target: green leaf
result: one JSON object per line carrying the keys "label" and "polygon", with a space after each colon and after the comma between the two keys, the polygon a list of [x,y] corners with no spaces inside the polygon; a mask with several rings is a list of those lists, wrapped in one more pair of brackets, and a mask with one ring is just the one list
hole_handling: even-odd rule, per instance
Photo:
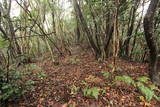
{"label": "green leaf", "polygon": [[106,94],[106,90],[103,89],[102,91],[102,95],[105,94]]}
{"label": "green leaf", "polygon": [[97,87],[95,87],[91,89],[92,91],[92,96],[96,99],[98,99],[99,91]]}
{"label": "green leaf", "polygon": [[9,46],[9,41],[5,40],[0,36],[0,48],[5,48]]}
{"label": "green leaf", "polygon": [[44,72],[38,72],[37,74],[40,79],[44,79],[46,77],[46,73]]}
{"label": "green leaf", "polygon": [[87,90],[89,89],[86,88],[82,89],[82,91],[84,96],[87,96]]}
{"label": "green leaf", "polygon": [[106,80],[107,79],[108,79],[110,75],[110,73],[108,72],[102,72],[102,73]]}
{"label": "green leaf", "polygon": [[73,85],[69,88],[71,89],[71,93],[73,93],[73,94],[77,92],[77,91],[81,88],[74,85]]}
{"label": "green leaf", "polygon": [[10,84],[3,84],[2,89],[3,90],[11,88],[13,86]]}
{"label": "green leaf", "polygon": [[154,98],[152,97],[156,97],[155,96],[154,92],[150,89],[148,87],[144,86],[144,84],[140,82],[137,82],[137,86],[141,93],[145,95],[146,100],[149,101],[152,99]]}
{"label": "green leaf", "polygon": [[98,99],[99,92],[99,88],[95,87],[91,88],[86,88],[82,89],[83,95],[86,96],[91,96],[95,98],[96,99]]}
{"label": "green leaf", "polygon": [[130,84],[134,85],[135,83],[133,79],[131,77],[127,76],[116,76],[115,79],[116,81],[120,81],[124,82],[129,85],[132,85]]}
{"label": "green leaf", "polygon": [[110,63],[107,67],[110,69],[113,69],[113,65],[111,64]]}
{"label": "green leaf", "polygon": [[148,77],[142,76],[144,77],[139,77],[137,80],[144,83],[148,83],[149,79]]}
{"label": "green leaf", "polygon": [[149,87],[151,90],[155,90],[160,91],[160,89],[156,86],[153,84],[154,85],[149,85]]}
{"label": "green leaf", "polygon": [[87,89],[86,94],[88,96],[90,96],[92,93],[92,89]]}
{"label": "green leaf", "polygon": [[28,80],[25,84],[28,86],[33,85],[36,83],[32,80]]}
{"label": "green leaf", "polygon": [[84,80],[82,80],[82,84],[87,85],[89,84]]}

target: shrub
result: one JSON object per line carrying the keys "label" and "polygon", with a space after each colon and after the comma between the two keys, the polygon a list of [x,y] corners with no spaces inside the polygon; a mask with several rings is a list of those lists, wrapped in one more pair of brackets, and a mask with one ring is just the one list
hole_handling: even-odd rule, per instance
{"label": "shrub", "polygon": [[7,102],[14,101],[16,99],[23,97],[24,94],[31,88],[32,88],[32,87],[34,83],[34,81],[30,80],[26,81],[22,80],[24,79],[26,75],[24,75],[24,73],[19,71],[15,68],[14,67],[13,65],[12,67],[10,67],[9,71],[0,69],[0,103],[1,101],[0,106],[6,106],[5,103]]}

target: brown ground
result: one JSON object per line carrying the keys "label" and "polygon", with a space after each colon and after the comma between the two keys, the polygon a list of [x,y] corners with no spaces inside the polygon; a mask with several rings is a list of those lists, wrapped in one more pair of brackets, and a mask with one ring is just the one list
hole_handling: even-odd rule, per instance
{"label": "brown ground", "polygon": [[[112,71],[106,66],[112,63],[111,59],[105,62],[101,63],[97,62],[91,54],[91,52],[87,51],[89,52],[74,52],[73,51],[74,55],[65,57],[66,58],[61,58],[60,63],[60,65],[56,66],[50,61],[47,61],[48,57],[47,55],[43,57],[45,57],[43,61],[35,63],[39,66],[42,67],[44,72],[46,72],[47,76],[45,79],[41,80],[32,75],[29,79],[31,79],[35,81],[35,86],[30,92],[25,95],[26,96],[24,100],[20,101],[19,106],[22,107],[120,107],[137,106],[135,107],[145,106],[145,102],[141,101],[138,96],[142,96],[138,91],[137,89],[132,86],[129,86],[125,84],[119,83],[118,83],[114,85],[111,84],[112,78],[106,80],[103,76],[101,72],[101,71],[110,72]],[[141,76],[147,75],[146,70],[147,64],[146,64],[131,62],[125,61],[127,60],[118,59],[117,62],[118,66],[124,71],[120,72],[112,73],[112,77],[114,75],[128,75],[134,78]],[[105,90],[106,92],[104,95],[100,94],[98,100],[97,100],[91,97],[84,97],[81,90],[86,87],[85,86],[81,80],[85,80],[90,84],[89,87],[93,87],[95,86]],[[74,85],[81,88],[80,89],[79,91],[75,93],[71,93],[71,89],[70,87]],[[147,105],[150,106],[160,106],[160,103],[157,102],[153,100]],[[75,59],[76,58],[81,60],[75,64],[71,64],[71,59]],[[89,78],[95,78],[97,79],[93,82],[90,81]],[[33,71],[33,75],[36,72],[37,71]]]}

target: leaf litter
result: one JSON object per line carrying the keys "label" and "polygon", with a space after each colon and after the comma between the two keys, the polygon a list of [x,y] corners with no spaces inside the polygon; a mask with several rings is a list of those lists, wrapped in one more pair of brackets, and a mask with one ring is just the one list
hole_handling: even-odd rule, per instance
{"label": "leaf litter", "polygon": [[[118,72],[118,71],[111,74],[112,76],[111,78],[107,79],[103,76],[102,72],[112,72],[107,66],[111,64],[113,58],[109,58],[107,61],[99,63],[99,62],[95,60],[93,55],[90,55],[91,51],[83,52],[77,53],[71,56],[67,56],[59,60],[60,64],[56,66],[50,61],[43,60],[43,61],[35,63],[38,67],[39,65],[47,75],[44,79],[38,79],[34,75],[27,79],[37,80],[35,82],[34,88],[29,92],[25,94],[25,98],[20,101],[16,104],[20,107],[96,107],[127,106],[125,107],[132,106],[149,106],[149,107],[153,106],[160,105],[160,102],[153,100],[148,103],[142,100],[142,95],[137,89],[132,86],[130,86],[121,82],[114,83],[112,77],[118,75],[128,75],[132,77],[132,78],[136,78],[142,76],[148,76],[147,69],[148,64],[144,64],[140,63],[127,61],[122,59],[117,59],[117,66],[123,71]],[[98,87],[104,92],[98,96],[98,99],[94,99],[93,97],[85,97],[82,92],[82,88],[83,89],[87,87]],[[74,59],[75,58],[79,60],[73,64],[69,62]],[[76,90],[77,87],[77,92],[73,94],[72,90]],[[39,72],[41,71],[34,71],[33,73]],[[70,88],[74,85],[74,89]],[[15,107],[13,103],[11,107]],[[48,55],[44,57],[49,57]]]}

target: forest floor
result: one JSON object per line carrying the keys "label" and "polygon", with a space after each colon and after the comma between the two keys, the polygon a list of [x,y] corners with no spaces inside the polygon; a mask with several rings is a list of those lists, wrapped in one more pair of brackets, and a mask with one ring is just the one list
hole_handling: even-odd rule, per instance
{"label": "forest floor", "polygon": [[[35,64],[41,67],[46,74],[46,77],[43,79],[38,79],[34,74],[40,71],[32,71],[33,75],[31,75],[29,79],[35,80],[34,88],[29,92],[25,95],[25,99],[19,102],[18,106],[16,104],[12,104],[12,106],[20,107],[119,107],[124,106],[122,107],[134,106],[138,107],[142,106],[147,106],[151,107],[160,105],[160,103],[155,100],[149,101],[151,102],[142,101],[142,97],[140,100],[141,93],[133,86],[129,85],[118,82],[114,84],[112,78],[113,76],[122,75],[126,75],[130,76],[134,79],[143,76],[147,76],[147,64],[139,63],[135,62],[131,62],[121,59],[117,59],[117,66],[121,68],[123,71],[115,72],[111,72],[112,70],[107,66],[113,63],[111,58],[106,61],[101,63],[95,60],[93,55],[91,55],[91,51],[81,51],[77,49],[72,56],[67,56],[59,60],[60,64],[56,66],[49,60],[50,56],[45,54],[44,60],[36,63]],[[97,87],[105,93],[99,94],[98,99],[96,99],[90,96],[84,96],[82,90],[87,87]],[[112,75],[112,77],[106,80],[101,71],[106,72],[110,72]]]}

